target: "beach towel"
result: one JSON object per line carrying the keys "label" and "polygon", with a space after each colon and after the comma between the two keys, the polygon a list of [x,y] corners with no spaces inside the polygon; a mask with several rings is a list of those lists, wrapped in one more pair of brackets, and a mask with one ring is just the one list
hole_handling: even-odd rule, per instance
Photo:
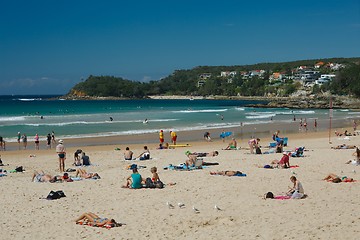
{"label": "beach towel", "polygon": [[291,196],[283,195],[278,195],[280,196],[275,196],[274,199],[281,200],[286,200],[291,199]]}
{"label": "beach towel", "polygon": [[298,168],[300,166],[298,165],[291,165],[290,168]]}
{"label": "beach towel", "polygon": [[175,166],[171,164],[169,164],[169,165],[162,168],[165,170],[173,170],[186,171],[200,169],[206,168],[206,166],[202,166],[202,168],[196,168],[195,166],[191,166],[187,167],[186,164],[182,164]]}

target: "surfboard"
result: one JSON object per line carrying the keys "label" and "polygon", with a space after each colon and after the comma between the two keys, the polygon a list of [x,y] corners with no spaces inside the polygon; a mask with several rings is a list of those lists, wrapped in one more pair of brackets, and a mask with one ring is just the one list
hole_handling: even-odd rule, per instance
{"label": "surfboard", "polygon": [[220,134],[220,138],[224,138],[232,135],[232,132],[225,132]]}
{"label": "surfboard", "polygon": [[174,145],[172,144],[168,146],[170,147],[168,148],[182,147],[191,147],[191,145],[189,144],[178,144]]}

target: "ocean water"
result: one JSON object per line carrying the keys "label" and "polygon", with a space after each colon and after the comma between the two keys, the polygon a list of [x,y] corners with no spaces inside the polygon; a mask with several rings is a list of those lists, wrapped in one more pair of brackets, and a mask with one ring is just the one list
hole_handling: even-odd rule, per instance
{"label": "ocean water", "polygon": [[[262,101],[228,100],[192,100],[188,99],[182,100],[104,100],[100,101],[84,100],[48,100],[51,96],[0,96],[0,135],[8,142],[16,142],[17,132],[26,133],[30,142],[34,135],[38,133],[42,140],[49,133],[54,131],[57,138],[81,138],[101,136],[131,135],[157,132],[162,128],[165,132],[170,130],[181,131],[222,129],[254,124],[267,124],[272,122],[283,123],[292,123],[295,115],[296,121],[307,119],[309,126],[313,125],[314,119],[324,120],[329,118],[329,110],[319,109],[303,109],[271,108],[258,108],[246,107],[247,104],[251,104]],[[345,109],[333,111],[333,119],[341,119],[348,120],[360,117],[360,113]],[[147,118],[147,123],[143,122]]]}

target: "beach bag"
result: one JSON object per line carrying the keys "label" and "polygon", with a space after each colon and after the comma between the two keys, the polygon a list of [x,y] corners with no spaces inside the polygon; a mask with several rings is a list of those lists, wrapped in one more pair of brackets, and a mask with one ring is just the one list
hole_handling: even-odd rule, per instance
{"label": "beach bag", "polygon": [[16,167],[15,170],[17,172],[23,172],[24,171],[23,166],[18,166],[20,167]]}
{"label": "beach bag", "polygon": [[159,180],[159,182],[158,180],[155,184],[155,187],[160,189],[164,188],[164,186],[163,182]]}
{"label": "beach bag", "polygon": [[47,197],[46,199],[51,200],[59,199],[60,198],[60,194],[54,191],[50,191],[50,192]]}
{"label": "beach bag", "polygon": [[276,151],[276,153],[282,153],[282,147],[281,146],[277,146]]}
{"label": "beach bag", "polygon": [[258,147],[256,147],[256,154],[262,154],[261,149]]}
{"label": "beach bag", "polygon": [[151,178],[147,177],[149,178],[146,178],[145,183],[145,188],[155,188],[156,187]]}

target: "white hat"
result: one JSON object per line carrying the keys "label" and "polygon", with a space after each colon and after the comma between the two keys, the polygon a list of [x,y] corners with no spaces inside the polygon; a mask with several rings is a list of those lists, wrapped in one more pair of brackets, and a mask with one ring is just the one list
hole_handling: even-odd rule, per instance
{"label": "white hat", "polygon": [[63,140],[59,139],[61,140],[57,141],[61,144],[63,143]]}

